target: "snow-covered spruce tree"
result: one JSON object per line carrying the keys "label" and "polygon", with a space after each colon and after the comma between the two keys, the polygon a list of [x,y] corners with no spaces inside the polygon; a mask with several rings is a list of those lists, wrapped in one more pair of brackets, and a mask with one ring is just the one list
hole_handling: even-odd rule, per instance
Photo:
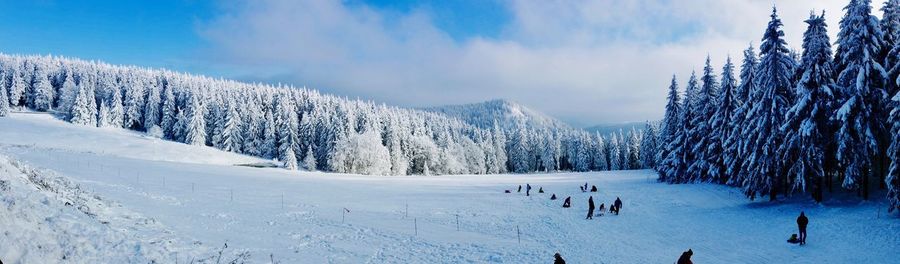
{"label": "snow-covered spruce tree", "polygon": [[9,90],[9,101],[11,106],[24,106],[26,85],[21,73],[17,70],[13,70],[9,73],[12,75]]}
{"label": "snow-covered spruce tree", "polygon": [[0,117],[3,117],[8,115],[10,111],[10,107],[9,103],[7,87],[1,81],[0,84]]}
{"label": "snow-covered spruce tree", "polygon": [[[631,148],[629,147],[631,144],[631,140],[630,136],[627,136],[621,128],[618,133],[619,133],[618,139],[619,147],[619,153],[620,151],[619,158],[620,164],[619,166],[620,170],[625,170],[629,169],[629,165],[631,156]],[[588,145],[585,139],[584,145]]]}
{"label": "snow-covered spruce tree", "polygon": [[594,154],[592,162],[594,170],[601,171],[605,171],[609,170],[608,155],[606,148],[604,139],[602,135],[601,136],[598,131],[593,138],[593,142],[595,142],[594,149]]}
{"label": "snow-covered spruce tree", "polygon": [[863,199],[868,199],[868,178],[881,173],[881,149],[885,142],[881,138],[886,136],[881,111],[884,106],[886,73],[876,57],[882,46],[880,27],[877,18],[871,15],[870,0],[854,0],[845,8],[846,13],[841,22],[841,31],[838,42],[840,54],[839,63],[844,66],[837,79],[837,85],[841,88],[838,94],[841,105],[837,110],[834,117],[837,121],[838,128],[836,136],[837,146],[837,157],[844,172],[843,187],[854,190],[861,188]]}
{"label": "snow-covered spruce tree", "polygon": [[804,35],[803,49],[803,55],[799,69],[801,78],[796,88],[797,93],[797,100],[789,110],[784,124],[781,128],[785,136],[779,153],[786,166],[788,179],[791,184],[792,190],[807,191],[811,188],[812,196],[818,202],[822,201],[824,188],[826,153],[826,147],[829,143],[834,132],[829,119],[835,105],[833,93],[834,82],[832,78],[834,76],[831,58],[831,45],[826,29],[824,14],[817,16],[813,14],[806,21],[808,27]]}
{"label": "snow-covered spruce tree", "polygon": [[161,125],[165,138],[179,141],[180,138],[175,135],[175,125],[180,120],[178,116],[178,105],[173,91],[174,89],[173,84],[171,83],[164,89],[162,106],[161,111]]}
{"label": "snow-covered spruce tree", "polygon": [[528,172],[530,169],[528,160],[529,158],[529,147],[531,143],[528,137],[528,132],[525,126],[525,124],[520,122],[517,126],[520,128],[513,131],[512,138],[509,139],[508,155],[511,171],[518,173]]}
{"label": "snow-covered spruce tree", "polygon": [[309,171],[315,171],[317,170],[316,159],[313,152],[311,147],[308,147],[307,151],[303,160],[305,169]]}
{"label": "snow-covered spruce tree", "polygon": [[723,70],[720,87],[717,97],[714,101],[714,112],[708,122],[709,132],[707,144],[703,150],[705,153],[704,158],[707,164],[706,173],[709,177],[704,181],[724,184],[728,181],[726,171],[725,142],[732,131],[732,125],[735,118],[735,113],[739,105],[736,101],[737,86],[733,71],[734,71],[734,66],[729,55],[726,60]]}
{"label": "snow-covered spruce tree", "polygon": [[656,125],[648,121],[647,121],[643,130],[643,134],[641,138],[640,150],[639,151],[640,154],[641,168],[650,169],[656,169],[655,157],[658,152],[658,141],[659,137],[657,131]]}
{"label": "snow-covered spruce tree", "polygon": [[621,147],[620,141],[616,133],[612,133],[612,134],[608,143],[610,151],[609,150],[610,160],[610,170],[623,170],[622,166]]}
{"label": "snow-covered spruce tree", "polygon": [[687,181],[700,182],[706,182],[709,178],[707,173],[710,167],[709,160],[713,160],[717,157],[708,157],[707,149],[712,143],[712,119],[716,112],[715,100],[717,96],[717,81],[709,56],[707,56],[701,80],[702,84],[695,98],[690,106],[694,114],[692,123],[696,127],[690,131],[688,141],[692,144],[689,150],[693,159],[689,160],[687,175]]}
{"label": "snow-covered spruce tree", "polygon": [[72,107],[75,103],[75,98],[80,89],[76,86],[74,74],[69,70],[64,76],[65,79],[61,88],[58,101],[59,101],[59,105],[58,109],[64,113],[67,118],[71,118]]}
{"label": "snow-covered spruce tree", "polygon": [[636,131],[633,127],[629,134],[628,139],[628,161],[627,168],[632,170],[636,169],[640,169],[643,167],[641,159],[641,152],[642,132]]}
{"label": "snow-covered spruce tree", "polygon": [[[676,132],[680,126],[679,118],[681,114],[681,104],[676,77],[674,74],[672,77],[671,83],[668,89],[667,103],[665,107],[665,111],[660,130],[659,143],[659,149],[656,154],[655,161],[656,164],[662,164],[662,160],[668,156],[668,144],[674,137]],[[658,167],[656,171],[661,172],[661,168]]]}
{"label": "snow-covered spruce tree", "polygon": [[786,185],[784,169],[778,167],[783,163],[775,153],[783,141],[784,136],[780,128],[784,121],[784,114],[791,105],[793,94],[791,80],[794,69],[793,61],[790,57],[787,45],[783,38],[782,25],[774,7],[771,18],[762,40],[760,51],[761,57],[757,72],[759,79],[759,90],[747,118],[745,137],[748,141],[747,159],[744,165],[747,175],[742,184],[745,194],[752,199],[761,194],[769,194],[770,200],[775,200],[779,191]]}
{"label": "snow-covered spruce tree", "polygon": [[757,91],[756,87],[756,69],[758,61],[752,45],[743,52],[744,57],[741,67],[741,83],[734,94],[734,104],[736,105],[734,115],[728,126],[732,129],[723,142],[724,151],[723,154],[725,169],[725,173],[728,177],[726,184],[733,186],[740,186],[746,177],[746,170],[742,169],[743,164],[745,160],[746,147],[748,142],[744,137],[744,125],[751,121],[746,118],[753,106],[753,98],[756,98]]}
{"label": "snow-covered spruce tree", "polygon": [[244,140],[241,128],[243,123],[240,115],[237,110],[236,101],[229,101],[227,103],[224,120],[225,123],[222,132],[223,150],[227,151],[240,153]]}
{"label": "snow-covered spruce tree", "polygon": [[277,152],[277,156],[284,164],[285,168],[293,170],[297,170],[297,161],[295,149],[299,141],[297,133],[298,124],[294,104],[290,101],[290,97],[286,94],[281,94],[278,99],[275,111],[277,115],[275,119],[276,124]]}
{"label": "snow-covered spruce tree", "polygon": [[69,122],[89,126],[96,126],[96,107],[93,93],[89,91],[89,85],[86,85],[85,81],[82,81],[82,85],[77,86],[77,91],[74,98],[73,104],[70,108]]}
{"label": "snow-covered spruce tree", "polygon": [[880,23],[883,43],[879,60],[888,72],[888,82],[885,83],[885,88],[889,97],[898,92],[898,86],[894,81],[900,77],[900,69],[897,68],[898,56],[895,52],[893,58],[889,58],[892,52],[900,43],[900,0],[886,0],[881,10],[883,13]]}
{"label": "snow-covered spruce tree", "polygon": [[53,88],[49,79],[47,75],[42,68],[38,68],[34,73],[33,79],[32,88],[34,94],[32,97],[32,103],[31,108],[37,111],[47,111],[51,109],[54,95],[53,94]]}
{"label": "snow-covered spruce tree", "polygon": [[123,102],[123,127],[135,130],[144,130],[143,119],[144,95],[144,86],[138,81],[127,81],[123,83],[122,91],[123,89],[125,98]]}
{"label": "snow-covered spruce tree", "polygon": [[160,125],[161,115],[160,108],[161,104],[160,89],[158,83],[151,83],[146,92],[146,98],[145,103],[143,107],[143,125],[147,131],[150,131],[152,128],[157,127],[161,129],[161,123]]}
{"label": "snow-covered spruce tree", "polygon": [[277,157],[277,129],[274,116],[271,109],[265,111],[264,117],[263,132],[262,136],[263,142],[260,150],[262,157],[269,158],[273,158]]}
{"label": "snow-covered spruce tree", "polygon": [[666,146],[668,155],[667,157],[663,159],[661,176],[659,180],[669,183],[682,183],[686,182],[686,174],[689,163],[693,158],[690,154],[690,148],[692,145],[688,140],[690,131],[694,128],[693,123],[693,108],[687,106],[691,105],[699,88],[696,74],[692,71],[685,93],[680,116],[678,117],[679,122],[674,134]]}
{"label": "snow-covered spruce tree", "polygon": [[206,109],[205,105],[201,103],[200,94],[195,90],[190,97],[190,104],[187,110],[188,114],[185,115],[188,121],[185,124],[184,139],[184,143],[192,145],[203,146],[205,145],[207,140],[206,127],[206,120],[205,115]]}

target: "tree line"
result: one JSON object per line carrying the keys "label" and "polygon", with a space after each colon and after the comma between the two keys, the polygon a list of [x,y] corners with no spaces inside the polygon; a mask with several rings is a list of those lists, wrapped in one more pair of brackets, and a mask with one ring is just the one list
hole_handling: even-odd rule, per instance
{"label": "tree line", "polygon": [[692,73],[682,94],[674,75],[669,86],[664,118],[660,127],[659,141],[663,143],[656,156],[659,181],[671,183],[707,182],[740,187],[750,200],[763,195],[774,201],[780,195],[807,193],[817,202],[822,202],[826,191],[833,192],[836,186],[855,192],[864,199],[868,199],[873,184],[887,190],[891,211],[900,207],[900,97],[898,93],[900,70],[900,0],[885,1],[881,20],[873,15],[870,0],[851,0],[845,8],[834,52],[828,34],[824,14],[810,13],[800,53],[789,49],[784,39],[783,26],[774,7],[760,44],[758,57],[752,45],[744,51],[738,75],[730,57],[726,61],[718,78],[708,57],[700,77]]}
{"label": "tree line", "polygon": [[655,161],[640,153],[656,153],[656,130],[648,123],[650,129],[623,131],[605,136],[563,126],[539,127],[520,121],[510,124],[478,126],[439,113],[395,107],[323,94],[314,90],[289,86],[239,82],[161,70],[124,66],[52,56],[17,56],[0,54],[0,116],[7,115],[10,109],[26,109],[51,112],[72,123],[89,126],[124,128],[144,132],[157,137],[193,145],[214,147],[227,151],[275,160],[285,168],[379,175],[483,174],[634,169],[645,168]]}

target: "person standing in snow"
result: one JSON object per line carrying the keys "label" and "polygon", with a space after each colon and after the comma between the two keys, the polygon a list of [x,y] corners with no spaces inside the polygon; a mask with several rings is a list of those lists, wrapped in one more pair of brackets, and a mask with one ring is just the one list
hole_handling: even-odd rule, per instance
{"label": "person standing in snow", "polygon": [[617,215],[619,210],[620,210],[622,206],[622,202],[618,196],[617,198],[614,202],[614,205],[616,209],[616,213]]}
{"label": "person standing in snow", "polygon": [[809,221],[807,217],[805,216],[804,212],[801,211],[800,215],[799,216],[796,221],[798,226],[799,231],[799,235],[800,245],[805,245],[806,243],[805,241],[807,236],[807,232],[806,229]]}
{"label": "person standing in snow", "polygon": [[597,192],[598,190],[596,186],[594,185],[593,184],[590,190],[592,192]]}
{"label": "person standing in snow", "polygon": [[564,200],[564,203],[562,207],[565,208],[569,208],[571,205],[571,198],[570,196],[568,197]]}
{"label": "person standing in snow", "polygon": [[522,186],[520,185],[519,184],[517,192],[520,193],[522,189]]}
{"label": "person standing in snow", "polygon": [[564,259],[561,257],[560,253],[557,252],[554,256],[555,260],[554,259],[554,264],[564,264],[566,263]]}
{"label": "person standing in snow", "polygon": [[680,257],[677,262],[677,264],[692,264],[691,257],[693,254],[692,250],[690,248],[688,251],[684,252],[683,253]]}
{"label": "person standing in snow", "polygon": [[530,192],[531,188],[530,184],[526,184],[526,196],[530,196]]}
{"label": "person standing in snow", "polygon": [[595,205],[591,195],[588,201],[588,213],[586,219],[592,219],[593,214],[595,209]]}
{"label": "person standing in snow", "polygon": [[539,189],[538,193],[544,193],[544,192],[542,188],[543,187],[539,187]]}

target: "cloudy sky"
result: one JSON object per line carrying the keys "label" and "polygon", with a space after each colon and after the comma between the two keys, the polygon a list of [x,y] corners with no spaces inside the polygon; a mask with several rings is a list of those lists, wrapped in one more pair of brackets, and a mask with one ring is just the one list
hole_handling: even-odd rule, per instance
{"label": "cloudy sky", "polygon": [[[683,84],[692,70],[700,70],[707,54],[719,70],[729,54],[739,63],[741,51],[752,43],[758,45],[774,2],[778,7],[789,45],[798,49],[810,10],[826,11],[832,37],[847,0],[802,1],[742,0],[464,0],[440,1],[406,0],[247,0],[225,1],[184,0],[137,1],[90,1],[38,0],[34,1],[0,1],[0,10],[13,10],[0,16],[0,51],[7,53],[56,54],[118,63],[170,68],[182,71],[250,81],[290,83],[348,97],[413,107],[477,102],[501,97],[516,101],[579,126],[661,118],[666,88],[673,73]],[[874,14],[879,15],[883,0],[873,0]]]}

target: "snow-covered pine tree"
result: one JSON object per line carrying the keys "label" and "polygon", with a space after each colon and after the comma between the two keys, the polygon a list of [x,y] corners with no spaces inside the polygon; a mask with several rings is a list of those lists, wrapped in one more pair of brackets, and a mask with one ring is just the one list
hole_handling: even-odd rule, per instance
{"label": "snow-covered pine tree", "polygon": [[67,118],[71,118],[72,107],[75,103],[75,98],[80,89],[76,85],[74,75],[71,71],[67,71],[65,75],[65,79],[62,85],[58,101],[59,101],[59,110],[63,112]]}
{"label": "snow-covered pine tree", "polygon": [[[315,171],[317,170],[316,159],[313,151],[312,150],[311,146],[307,148],[307,151],[303,160],[304,162],[304,167],[309,171]],[[403,173],[405,174],[405,170]]]}
{"label": "snow-covered pine tree", "polygon": [[96,107],[93,93],[89,91],[89,87],[83,79],[82,84],[77,86],[77,90],[74,98],[73,104],[70,108],[69,122],[89,126],[96,126]]}
{"label": "snow-covered pine tree", "polygon": [[41,66],[34,72],[32,88],[34,94],[32,97],[33,99],[31,107],[32,108],[37,111],[47,111],[51,109],[53,100],[53,88],[49,79],[47,75]]}
{"label": "snow-covered pine tree", "polygon": [[741,185],[746,177],[746,171],[742,166],[744,165],[747,142],[744,136],[744,125],[750,122],[746,117],[753,107],[754,99],[758,91],[756,84],[756,68],[758,64],[758,60],[752,45],[743,52],[744,57],[742,62],[740,75],[741,83],[734,94],[734,102],[736,106],[733,118],[728,126],[732,129],[723,142],[724,150],[723,154],[725,169],[725,173],[728,178],[726,183],[733,186],[737,186]]}
{"label": "snow-covered pine tree", "polygon": [[262,133],[263,141],[260,151],[263,157],[268,158],[277,158],[277,129],[274,116],[271,109],[265,111],[263,123],[263,129]]}
{"label": "snow-covered pine tree", "polygon": [[881,175],[882,165],[879,161],[882,154],[883,137],[887,135],[884,130],[884,120],[880,117],[884,106],[886,73],[876,57],[882,46],[880,26],[876,17],[871,14],[870,0],[854,0],[845,8],[846,13],[841,22],[841,31],[838,43],[840,54],[839,61],[844,67],[839,74],[836,82],[841,89],[839,93],[841,105],[837,110],[834,117],[837,121],[838,128],[836,137],[837,145],[837,156],[844,173],[843,187],[850,189],[861,189],[864,200],[869,198],[868,178],[874,174]]}
{"label": "snow-covered pine tree", "polygon": [[606,150],[605,142],[603,136],[596,132],[593,138],[593,142],[595,142],[594,148],[595,148],[593,159],[593,166],[596,170],[601,171],[605,171],[610,170],[608,160],[608,154]]}
{"label": "snow-covered pine tree", "polygon": [[24,105],[26,85],[20,71],[14,70],[10,71],[11,75],[12,75],[9,90],[9,98],[10,106],[20,106]]}
{"label": "snow-covered pine tree", "polygon": [[612,133],[612,134],[608,143],[610,151],[609,150],[610,160],[610,170],[622,170],[621,144],[616,133]]}
{"label": "snow-covered pine tree", "polygon": [[811,187],[812,195],[816,201],[821,202],[823,197],[824,181],[826,176],[825,165],[827,153],[826,148],[834,132],[829,118],[836,104],[833,92],[834,83],[831,56],[831,46],[823,13],[820,17],[813,14],[806,21],[808,28],[804,35],[802,62],[799,68],[801,78],[795,89],[798,93],[797,100],[788,112],[782,130],[785,135],[783,143],[779,151],[781,158],[785,163],[788,178],[793,190],[806,191]]}
{"label": "snow-covered pine tree", "polygon": [[200,94],[195,90],[194,92],[190,97],[190,103],[186,117],[188,121],[185,125],[185,129],[184,134],[185,134],[184,143],[192,145],[203,146],[205,145],[207,140],[206,127],[206,120],[205,116],[206,109],[205,105],[201,103]]}
{"label": "snow-covered pine tree", "polygon": [[187,125],[190,121],[189,117],[185,113],[185,109],[179,108],[175,110],[175,116],[174,120],[176,120],[172,126],[171,138],[169,139],[179,142],[186,142],[185,137]]}
{"label": "snow-covered pine tree", "polygon": [[721,82],[714,108],[715,113],[710,118],[708,122],[709,126],[709,139],[706,147],[704,148],[707,165],[707,172],[708,177],[705,181],[723,184],[727,183],[728,178],[726,172],[725,142],[732,131],[732,125],[734,121],[736,112],[739,105],[736,101],[737,86],[733,71],[734,67],[730,56],[728,56],[722,72]]}
{"label": "snow-covered pine tree", "polygon": [[649,121],[647,121],[643,130],[643,134],[640,141],[641,142],[639,151],[640,155],[641,168],[652,169],[656,168],[655,158],[657,151],[658,141],[658,137],[657,130],[655,125]]}
{"label": "snow-covered pine tree", "polygon": [[181,120],[177,115],[182,111],[179,111],[176,99],[173,90],[174,88],[171,82],[166,88],[165,86],[162,100],[163,102],[161,112],[161,126],[164,132],[165,138],[181,141],[175,132],[176,124]]}
{"label": "snow-covered pine tree", "polygon": [[161,129],[160,123],[161,117],[160,108],[162,101],[160,97],[160,91],[159,84],[154,82],[150,84],[146,92],[146,99],[143,108],[143,119],[142,123],[146,130],[150,131],[149,130],[154,127],[160,127]]}
{"label": "snow-covered pine tree", "polygon": [[278,147],[277,152],[280,161],[284,162],[284,167],[293,170],[297,170],[297,161],[295,149],[299,141],[297,133],[298,127],[296,112],[293,104],[287,94],[283,94],[278,99],[276,110],[276,134]]}
{"label": "snow-covered pine tree", "polygon": [[222,149],[226,151],[241,153],[241,148],[244,140],[241,128],[243,126],[240,114],[237,110],[237,102],[232,100],[227,103],[224,120],[225,123],[222,132]]}
{"label": "snow-covered pine tree", "polygon": [[10,109],[9,101],[8,96],[8,88],[1,81],[0,84],[0,117],[3,117],[9,115]]}
{"label": "snow-covered pine tree", "polygon": [[782,24],[774,7],[771,18],[763,37],[760,49],[761,58],[757,71],[759,78],[758,98],[753,98],[753,108],[749,111],[745,137],[748,143],[747,161],[744,167],[748,174],[742,184],[745,194],[752,199],[761,194],[769,194],[770,200],[775,200],[778,193],[786,186],[784,169],[779,167],[783,163],[776,153],[783,140],[784,136],[780,128],[784,121],[784,114],[791,105],[792,89],[791,79],[794,71],[793,61],[790,57],[787,45],[783,38]]}
{"label": "snow-covered pine tree", "polygon": [[[641,152],[642,132],[638,132],[633,127],[629,134],[628,147],[628,160],[627,169],[642,169]],[[588,142],[590,140],[588,137]]]}
{"label": "snow-covered pine tree", "polygon": [[694,158],[690,154],[690,149],[693,145],[688,140],[690,131],[694,128],[693,121],[693,108],[689,107],[694,99],[699,88],[696,73],[692,72],[686,88],[681,114],[678,118],[678,126],[666,146],[668,155],[663,159],[659,181],[663,181],[669,183],[682,183],[686,182],[686,174],[689,164],[688,162]]}
{"label": "snow-covered pine tree", "polygon": [[[680,127],[680,123],[679,118],[681,114],[681,105],[676,76],[673,75],[668,91],[667,102],[665,109],[664,117],[661,124],[660,135],[659,149],[656,154],[655,163],[659,165],[668,155],[668,144],[674,137],[676,132]],[[661,168],[658,167],[656,171],[661,172]]]}
{"label": "snow-covered pine tree", "polygon": [[690,131],[688,140],[691,145],[689,150],[693,159],[689,160],[689,164],[687,174],[687,181],[700,182],[705,182],[709,180],[708,173],[710,160],[716,160],[716,156],[708,157],[707,154],[717,154],[715,153],[707,153],[707,147],[711,145],[713,139],[711,138],[713,130],[711,120],[716,113],[717,82],[711,62],[710,57],[707,56],[705,65],[701,79],[702,84],[695,98],[690,106],[694,114],[692,123],[696,127]]}
{"label": "snow-covered pine tree", "polygon": [[123,127],[135,130],[143,130],[144,128],[143,122],[144,92],[143,85],[136,81],[127,81],[123,83],[122,91],[124,91],[125,99],[123,102]]}

